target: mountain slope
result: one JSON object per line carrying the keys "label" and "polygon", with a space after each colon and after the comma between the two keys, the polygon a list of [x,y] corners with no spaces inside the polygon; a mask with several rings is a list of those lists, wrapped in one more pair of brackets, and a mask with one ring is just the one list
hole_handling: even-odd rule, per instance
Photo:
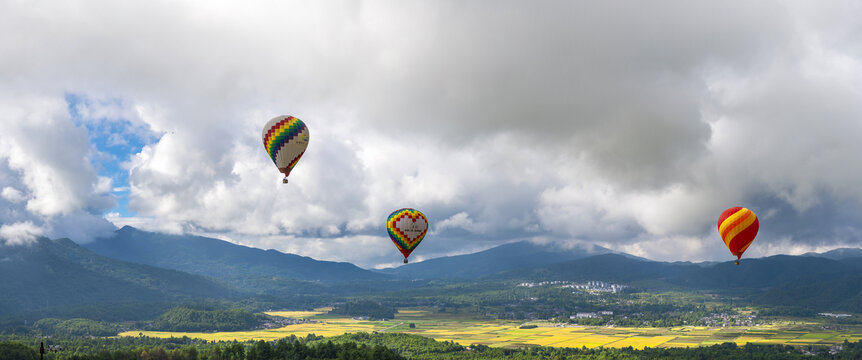
{"label": "mountain slope", "polygon": [[107,258],[96,254],[67,239],[53,240],[42,238],[29,245],[15,246],[0,245],[0,302],[0,315],[27,310],[49,310],[60,307],[86,306],[127,303],[157,303],[202,298],[230,297],[236,293],[205,277]]}
{"label": "mountain slope", "polygon": [[836,260],[840,260],[848,258],[862,258],[862,249],[856,248],[840,248],[821,253],[810,252],[802,255],[803,256],[819,257]]}
{"label": "mountain slope", "polygon": [[100,239],[84,246],[96,253],[121,260],[232,280],[258,276],[315,281],[347,281],[384,279],[388,276],[362,269],[350,263],[320,261],[307,257],[270,250],[265,250],[238,245],[217,239],[195,236],[169,235],[142,231],[126,226],[116,231],[113,237]]}
{"label": "mountain slope", "polygon": [[726,290],[731,289],[766,289],[792,284],[830,280],[844,275],[853,273],[855,268],[838,261],[823,258],[781,255],[755,259],[746,259],[738,266],[730,262],[725,262],[707,265],[688,263],[670,263],[635,259],[616,254],[603,254],[575,260],[542,266],[499,273],[490,277],[494,279],[525,280],[531,281],[564,280],[574,281],[595,280],[619,282],[627,284],[641,285],[645,284],[700,289]]}
{"label": "mountain slope", "polygon": [[546,265],[503,272],[489,276],[489,279],[505,279],[523,281],[554,281],[558,280],[569,281],[606,281],[630,284],[647,280],[652,281],[674,278],[686,271],[696,271],[699,267],[693,264],[668,263],[639,259],[618,254],[609,253]]}
{"label": "mountain slope", "polygon": [[819,281],[807,281],[803,280],[771,289],[755,299],[760,302],[778,306],[801,307],[812,313],[824,311],[833,312],[862,312],[862,275],[854,274],[840,275],[833,279],[823,279]]}
{"label": "mountain slope", "polygon": [[404,278],[419,279],[473,279],[500,272],[545,265],[582,258],[598,254],[610,253],[610,250],[597,246],[576,247],[567,249],[523,241],[503,245],[475,253],[455,256],[451,256],[431,259],[394,268],[381,270],[382,272]]}
{"label": "mountain slope", "polygon": [[695,271],[688,271],[678,274],[673,281],[678,284],[703,289],[726,289],[737,288],[766,289],[793,283],[830,279],[852,271],[850,267],[838,261],[823,258],[802,256],[777,255],[764,258],[750,259],[744,259],[738,266],[729,261],[702,268]]}

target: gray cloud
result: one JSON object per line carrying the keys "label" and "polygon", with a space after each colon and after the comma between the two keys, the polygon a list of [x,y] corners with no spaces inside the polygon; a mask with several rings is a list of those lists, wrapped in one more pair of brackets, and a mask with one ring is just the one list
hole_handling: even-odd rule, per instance
{"label": "gray cloud", "polygon": [[[755,255],[779,252],[789,244],[797,249],[860,244],[853,240],[861,218],[850,209],[837,217],[817,217],[818,226],[775,229],[765,225],[808,217],[829,207],[849,209],[862,204],[862,171],[853,165],[859,152],[862,70],[857,3],[823,3],[609,2],[403,2],[360,2],[275,3],[257,6],[227,2],[180,6],[166,1],[144,4],[7,4],[0,6],[0,32],[17,35],[0,38],[0,49],[19,56],[0,57],[0,92],[9,104],[17,93],[53,102],[56,114],[43,114],[71,133],[71,139],[45,139],[70,146],[69,158],[32,166],[12,161],[0,178],[27,199],[23,215],[5,215],[4,223],[28,221],[37,214],[97,214],[111,202],[90,165],[80,163],[87,133],[71,125],[62,108],[63,94],[74,93],[91,100],[81,110],[92,121],[127,120],[161,137],[128,160],[132,218],[109,220],[172,231],[218,234],[234,241],[371,266],[389,262],[382,220],[392,210],[406,206],[421,208],[432,220],[432,234],[417,257],[477,250],[504,241],[526,238],[589,241],[650,257],[668,259],[682,256],[666,249],[683,249],[690,259],[721,258],[726,255],[712,228],[717,215],[728,206],[745,205],[756,209],[765,222]],[[259,126],[282,112],[299,116],[311,127],[311,146],[286,187],[278,183],[278,175],[259,145]],[[39,187],[32,178],[39,169],[62,172],[55,185]],[[0,139],[2,144],[20,143],[27,135],[13,132]],[[806,229],[833,229],[814,241]],[[21,198],[17,192],[3,190],[3,202]],[[60,228],[60,221],[35,222]]]}

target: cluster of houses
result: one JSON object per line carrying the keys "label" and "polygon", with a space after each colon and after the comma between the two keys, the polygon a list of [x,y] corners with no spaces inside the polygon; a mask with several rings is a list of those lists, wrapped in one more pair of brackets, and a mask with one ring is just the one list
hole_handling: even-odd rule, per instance
{"label": "cluster of houses", "polygon": [[589,281],[585,283],[576,283],[569,281],[543,281],[541,282],[527,282],[518,284],[518,286],[532,288],[532,287],[549,286],[560,286],[564,288],[570,288],[593,292],[609,292],[616,293],[628,287],[627,285],[616,284],[599,281]]}
{"label": "cluster of houses", "polygon": [[613,311],[601,311],[597,312],[579,312],[574,315],[570,315],[570,319],[578,319],[593,318],[597,318],[601,316],[611,316],[613,315]]}
{"label": "cluster of houses", "polygon": [[540,282],[526,282],[518,284],[519,287],[526,287],[530,288],[535,287],[546,286],[563,285],[570,284],[573,282],[567,281],[544,281]]}
{"label": "cluster of houses", "polygon": [[603,292],[609,292],[616,293],[628,287],[629,286],[618,284],[608,283],[601,281],[590,281],[584,284],[575,284],[563,285],[563,287],[573,288],[579,290]]}
{"label": "cluster of houses", "polygon": [[824,312],[822,313],[818,313],[818,315],[828,317],[839,318],[843,318],[849,317],[853,316],[850,314],[838,313],[834,313]]}
{"label": "cluster of houses", "polygon": [[762,325],[755,322],[757,316],[753,314],[745,315],[734,315],[723,313],[717,314],[717,313],[700,319],[703,325],[708,326],[718,326],[722,327],[733,326],[751,326]]}
{"label": "cluster of houses", "polygon": [[[832,345],[828,351],[829,356],[830,355],[836,355],[845,349],[843,347],[842,345]],[[802,354],[804,355],[811,356],[815,356],[820,355],[817,351],[813,351],[809,349],[802,349]]]}

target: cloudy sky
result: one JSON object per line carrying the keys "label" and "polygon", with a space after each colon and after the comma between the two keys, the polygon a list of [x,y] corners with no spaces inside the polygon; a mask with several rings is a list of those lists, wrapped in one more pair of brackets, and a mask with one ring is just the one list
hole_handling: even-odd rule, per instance
{"label": "cloudy sky", "polygon": [[[125,225],[168,233],[203,234],[243,244],[372,267],[394,265],[402,260],[384,231],[385,217],[396,208],[415,207],[431,220],[431,231],[412,257],[418,260],[482,249],[523,239],[561,244],[592,243],[657,260],[731,260],[715,229],[717,216],[728,207],[745,205],[760,216],[760,235],[745,255],[752,257],[862,246],[862,9],[858,1],[647,1],[156,1],[0,1],[0,240],[8,244],[25,244],[37,236],[68,237],[82,244]],[[308,125],[312,139],[286,186],[261,145],[261,128],[268,119],[283,114],[298,116]]]}

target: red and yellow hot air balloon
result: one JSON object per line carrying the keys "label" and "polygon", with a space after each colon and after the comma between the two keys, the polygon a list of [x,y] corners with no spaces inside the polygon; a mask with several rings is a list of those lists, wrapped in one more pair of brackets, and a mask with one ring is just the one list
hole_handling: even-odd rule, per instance
{"label": "red and yellow hot air balloon", "polygon": [[753,241],[757,234],[759,227],[759,223],[756,215],[751,210],[741,207],[734,207],[726,210],[721,214],[718,220],[718,230],[721,237],[732,254],[737,256],[736,265],[739,265],[739,260],[743,254]]}
{"label": "red and yellow hot air balloon", "polygon": [[423,213],[417,210],[409,208],[403,208],[393,212],[388,216],[386,224],[387,230],[390,238],[404,257],[404,263],[408,262],[407,258],[423,239],[427,232],[428,228],[428,220]]}
{"label": "red and yellow hot air balloon", "polygon": [[309,131],[305,124],[298,118],[291,116],[277,116],[266,123],[263,128],[262,138],[265,149],[279,170],[285,176],[282,183],[288,183],[287,178],[292,170],[304,153],[308,145],[309,139]]}

